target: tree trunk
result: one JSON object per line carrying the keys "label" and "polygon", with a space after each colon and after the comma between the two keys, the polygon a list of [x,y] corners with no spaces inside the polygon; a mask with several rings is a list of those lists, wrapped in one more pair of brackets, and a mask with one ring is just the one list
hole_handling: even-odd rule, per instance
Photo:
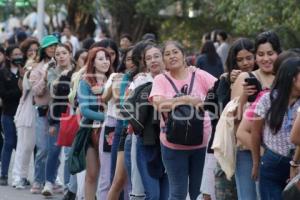
{"label": "tree trunk", "polygon": [[[156,28],[150,25],[150,21],[143,15],[137,13],[135,9],[135,4],[130,1],[119,1],[115,3],[113,8],[109,9],[109,11],[112,17],[111,18],[111,23],[109,28],[110,30],[111,36],[117,43],[119,40],[121,35],[124,33],[131,35],[131,36],[135,42],[139,40],[141,37],[147,30],[150,32],[156,32]],[[150,29],[149,31],[149,27],[151,27]]]}
{"label": "tree trunk", "polygon": [[82,40],[90,36],[90,38],[94,34],[96,26],[93,20],[93,15],[86,10],[83,10],[81,6],[79,5],[88,4],[93,4],[94,0],[68,0],[67,8],[68,12],[68,14],[67,21],[70,26],[71,30],[75,33],[76,33],[79,40]]}

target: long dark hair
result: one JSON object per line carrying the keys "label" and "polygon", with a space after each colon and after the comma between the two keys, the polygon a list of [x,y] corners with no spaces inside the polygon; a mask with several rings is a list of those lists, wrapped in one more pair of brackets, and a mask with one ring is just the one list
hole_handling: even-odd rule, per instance
{"label": "long dark hair", "polygon": [[6,58],[5,53],[6,55],[5,50],[1,45],[0,47],[0,53],[2,53],[4,57],[4,59],[2,63],[0,63],[0,69],[4,66],[6,62]]}
{"label": "long dark hair", "polygon": [[238,69],[237,60],[237,54],[242,50],[246,50],[252,53],[254,57],[254,43],[249,39],[247,38],[241,38],[233,42],[233,43],[229,50],[228,56],[225,63],[227,70],[228,74],[228,78],[230,78],[230,73],[231,75],[232,70]]}
{"label": "long dark hair", "polygon": [[201,50],[201,54],[205,54],[207,55],[207,59],[208,63],[212,65],[216,64],[218,59],[220,59],[217,53],[213,42],[211,41],[206,41],[203,46]]}
{"label": "long dark hair", "polygon": [[127,55],[133,48],[133,46],[130,47],[125,50],[124,51],[122,57],[121,62],[119,66],[120,67],[118,67],[116,72],[119,73],[124,73],[126,70],[126,59]]}
{"label": "long dark hair", "polygon": [[138,42],[134,47],[132,51],[132,61],[133,63],[136,67],[134,71],[130,74],[132,79],[133,79],[134,76],[140,72],[143,72],[145,68],[143,61],[144,60],[143,55],[144,50],[150,42],[144,41],[140,41],[142,42]]}
{"label": "long dark hair", "polygon": [[266,117],[266,121],[274,135],[281,129],[284,117],[285,114],[289,105],[289,98],[291,94],[294,80],[296,76],[300,73],[300,57],[293,57],[289,58],[282,63],[273,83],[270,95],[271,104],[270,108],[267,113]]}

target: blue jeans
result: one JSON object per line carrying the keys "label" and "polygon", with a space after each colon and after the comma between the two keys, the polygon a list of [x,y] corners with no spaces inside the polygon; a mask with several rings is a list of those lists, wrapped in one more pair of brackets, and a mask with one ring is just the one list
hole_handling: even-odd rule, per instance
{"label": "blue jeans", "polygon": [[236,159],[236,165],[235,176],[237,191],[239,200],[256,200],[257,198],[256,186],[255,181],[251,178],[252,168],[252,159],[250,150],[246,150],[240,151],[238,149]]}
{"label": "blue jeans", "polygon": [[114,177],[116,166],[117,157],[119,144],[120,142],[121,135],[123,127],[123,120],[117,120],[117,123],[115,128],[115,132],[111,149],[111,175],[110,173],[111,180],[111,184],[112,182]]}
{"label": "blue jeans", "polygon": [[282,200],[282,192],[287,183],[287,179],[289,178],[290,167],[289,162],[292,159],[278,154],[268,149],[266,149],[264,154],[261,159],[260,170],[259,184],[260,188],[260,192],[261,200]]}
{"label": "blue jeans", "polygon": [[125,167],[128,175],[128,179],[130,182],[131,178],[131,149],[132,139],[132,135],[127,135],[126,138],[124,148],[124,157]]}
{"label": "blue jeans", "polygon": [[65,158],[64,163],[65,163],[64,166],[64,184],[65,186],[69,183],[70,179],[70,175],[71,177],[67,161],[69,156],[69,154],[71,147],[64,147],[63,150]]}
{"label": "blue jeans", "polygon": [[196,200],[200,193],[200,189],[205,159],[206,148],[204,148],[193,150],[177,150],[171,149],[161,144],[161,150],[163,163],[167,172],[169,181],[169,200],[184,200],[187,196],[188,191],[188,187],[189,189],[190,200]]}
{"label": "blue jeans", "polygon": [[52,136],[48,134],[47,136],[48,142],[47,144],[48,152],[46,164],[46,181],[53,183],[55,183],[56,178],[57,176],[58,170],[60,163],[60,157],[61,147],[57,145],[56,144],[58,135],[59,125],[60,124],[57,124],[55,125],[56,129],[56,134],[53,136]]}
{"label": "blue jeans", "polygon": [[[34,181],[38,183],[42,184],[46,181],[53,183],[55,182],[59,165],[60,164],[59,159],[60,152],[62,148],[56,145],[57,138],[57,134],[54,135],[56,136],[50,136],[49,133],[49,126],[47,117],[41,117],[37,116],[36,119],[36,147],[37,151],[35,161],[35,168]],[[58,125],[56,128],[58,132]]]}
{"label": "blue jeans", "polygon": [[169,195],[169,186],[167,174],[165,173],[159,178],[154,177],[150,175],[148,168],[148,162],[152,160],[154,152],[159,147],[153,146],[147,146],[143,145],[142,140],[142,138],[138,136],[137,139],[137,159],[136,157],[137,162],[137,166],[140,172],[141,178],[144,186],[145,194],[146,195],[145,200],[167,200]]}
{"label": "blue jeans", "polygon": [[13,149],[16,149],[17,142],[17,138],[16,129],[14,122],[14,116],[2,115],[1,120],[4,136],[4,141],[2,150],[1,163],[1,176],[3,176],[7,177],[8,175],[9,166]]}
{"label": "blue jeans", "polygon": [[69,153],[71,149],[71,147],[64,147],[65,160],[64,163],[65,161],[64,170],[64,184],[68,189],[70,191],[74,193],[77,193],[77,178],[76,174],[74,175],[72,175],[70,174],[67,162],[68,156],[69,158]]}

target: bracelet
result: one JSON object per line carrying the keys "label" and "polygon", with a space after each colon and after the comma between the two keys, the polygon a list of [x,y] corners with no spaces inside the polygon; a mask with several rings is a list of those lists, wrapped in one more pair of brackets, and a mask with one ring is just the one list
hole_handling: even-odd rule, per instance
{"label": "bracelet", "polygon": [[296,168],[296,167],[300,167],[300,163],[293,160],[292,160],[288,163],[290,163],[290,166]]}

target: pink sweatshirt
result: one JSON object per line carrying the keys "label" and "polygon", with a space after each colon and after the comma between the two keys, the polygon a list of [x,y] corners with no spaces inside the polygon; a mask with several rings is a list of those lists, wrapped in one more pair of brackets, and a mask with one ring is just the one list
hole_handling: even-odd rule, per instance
{"label": "pink sweatshirt", "polygon": [[34,98],[35,104],[38,105],[48,105],[50,100],[50,97],[49,90],[47,87],[47,83],[45,80],[46,73],[48,65],[49,64],[45,63],[42,61],[33,69],[30,75],[30,82],[32,86],[32,90]]}

